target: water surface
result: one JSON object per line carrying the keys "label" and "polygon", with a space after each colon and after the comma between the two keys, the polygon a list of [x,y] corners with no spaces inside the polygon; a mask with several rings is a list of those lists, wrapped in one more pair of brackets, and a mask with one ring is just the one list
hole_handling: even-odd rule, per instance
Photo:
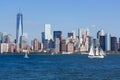
{"label": "water surface", "polygon": [[31,54],[27,55],[30,57],[28,59],[24,58],[24,54],[1,54],[0,57],[0,80],[120,80],[120,54],[116,54],[108,55],[103,59],[89,59],[87,56],[87,55],[74,54],[70,55],[47,55],[35,54]]}

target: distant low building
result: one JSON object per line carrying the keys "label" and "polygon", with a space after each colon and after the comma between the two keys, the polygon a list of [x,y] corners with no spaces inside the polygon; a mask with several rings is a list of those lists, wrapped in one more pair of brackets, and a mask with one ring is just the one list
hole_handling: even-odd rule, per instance
{"label": "distant low building", "polygon": [[8,51],[8,47],[9,49],[8,44],[9,43],[1,43],[0,48],[0,52],[3,53],[7,53]]}
{"label": "distant low building", "polygon": [[13,53],[15,52],[15,48],[16,44],[14,43],[10,43],[8,44],[9,48],[8,46],[8,52]]}

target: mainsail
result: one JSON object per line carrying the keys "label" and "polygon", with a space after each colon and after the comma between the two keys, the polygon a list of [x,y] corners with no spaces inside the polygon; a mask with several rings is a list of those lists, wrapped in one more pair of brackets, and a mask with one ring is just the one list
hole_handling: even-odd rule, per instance
{"label": "mainsail", "polygon": [[92,44],[90,50],[89,55],[92,55],[90,56],[94,55],[93,45]]}

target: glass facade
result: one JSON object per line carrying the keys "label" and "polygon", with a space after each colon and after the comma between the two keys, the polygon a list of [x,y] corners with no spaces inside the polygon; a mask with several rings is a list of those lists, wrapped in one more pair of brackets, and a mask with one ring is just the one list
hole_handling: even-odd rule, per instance
{"label": "glass facade", "polygon": [[105,36],[100,36],[100,46],[105,52]]}
{"label": "glass facade", "polygon": [[20,13],[18,13],[17,16],[17,20],[16,33],[16,43],[20,44],[20,38],[23,34],[23,15]]}
{"label": "glass facade", "polygon": [[111,37],[111,51],[117,51],[118,50],[117,43],[117,37]]}
{"label": "glass facade", "polygon": [[45,24],[45,39],[48,40],[52,39],[51,30],[51,25],[49,24]]}
{"label": "glass facade", "polygon": [[111,36],[108,32],[105,36],[105,49],[106,51],[110,51],[111,49]]}

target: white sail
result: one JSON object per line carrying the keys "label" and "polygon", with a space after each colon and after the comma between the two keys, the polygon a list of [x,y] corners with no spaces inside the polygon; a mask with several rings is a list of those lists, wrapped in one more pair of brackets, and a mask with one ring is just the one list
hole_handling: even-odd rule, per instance
{"label": "white sail", "polygon": [[24,58],[29,58],[26,52]]}
{"label": "white sail", "polygon": [[96,52],[95,55],[99,55],[99,51],[97,46],[96,48]]}
{"label": "white sail", "polygon": [[94,53],[93,46],[91,46],[90,50],[89,55],[92,55],[90,56],[94,55]]}
{"label": "white sail", "polygon": [[100,50],[100,55],[105,55],[104,51],[101,49]]}
{"label": "white sail", "polygon": [[88,58],[104,58],[104,53],[102,49],[101,48],[99,52],[99,48],[97,47],[95,52],[94,53],[94,49],[91,45],[90,53],[89,51]]}

